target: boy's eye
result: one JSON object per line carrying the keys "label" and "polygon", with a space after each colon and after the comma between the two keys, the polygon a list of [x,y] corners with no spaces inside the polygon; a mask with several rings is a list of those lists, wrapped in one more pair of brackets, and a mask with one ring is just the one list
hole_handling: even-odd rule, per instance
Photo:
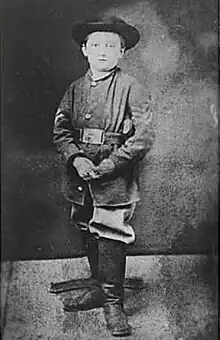
{"label": "boy's eye", "polygon": [[111,48],[115,47],[115,44],[106,44],[106,47],[110,47]]}
{"label": "boy's eye", "polygon": [[97,43],[92,43],[92,47],[98,47],[100,45]]}

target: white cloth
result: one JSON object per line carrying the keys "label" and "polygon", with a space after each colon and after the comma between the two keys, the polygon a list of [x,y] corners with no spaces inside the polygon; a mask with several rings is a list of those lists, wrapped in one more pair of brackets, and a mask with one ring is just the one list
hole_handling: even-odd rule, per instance
{"label": "white cloth", "polygon": [[91,233],[95,234],[100,237],[104,237],[110,239],[121,241],[127,244],[133,243],[135,239],[135,233],[131,225],[128,223],[132,216],[134,212],[136,205],[135,203],[124,206],[110,207],[94,207],[92,219],[89,222],[88,226]]}

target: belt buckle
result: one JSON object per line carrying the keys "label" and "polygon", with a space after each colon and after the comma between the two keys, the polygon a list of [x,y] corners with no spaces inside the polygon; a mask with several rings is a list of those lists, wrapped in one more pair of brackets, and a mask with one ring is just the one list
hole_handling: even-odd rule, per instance
{"label": "belt buckle", "polygon": [[82,141],[83,143],[92,144],[103,144],[104,142],[104,130],[98,129],[88,128],[84,128],[83,131]]}

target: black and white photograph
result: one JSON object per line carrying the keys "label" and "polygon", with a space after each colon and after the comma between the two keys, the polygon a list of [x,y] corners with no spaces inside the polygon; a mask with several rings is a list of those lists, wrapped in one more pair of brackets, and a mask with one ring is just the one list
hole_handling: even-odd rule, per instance
{"label": "black and white photograph", "polygon": [[142,340],[218,340],[218,208],[219,172],[218,89],[219,5],[217,0],[9,0],[0,3],[1,29],[1,332],[2,340],[103,340],[119,339]]}

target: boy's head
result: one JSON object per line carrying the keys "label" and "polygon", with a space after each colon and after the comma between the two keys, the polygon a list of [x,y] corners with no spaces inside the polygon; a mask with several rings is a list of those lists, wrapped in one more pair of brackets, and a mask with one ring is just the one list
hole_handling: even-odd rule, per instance
{"label": "boy's head", "polygon": [[126,23],[121,19],[116,17],[107,17],[103,19],[97,18],[83,22],[77,23],[72,27],[72,38],[81,46],[84,56],[88,58],[88,61],[91,67],[97,71],[104,72],[109,70],[118,64],[119,59],[123,56],[125,51],[135,46],[139,40],[140,36],[136,28]]}
{"label": "boy's head", "polygon": [[112,32],[99,31],[89,34],[85,40],[82,45],[82,51],[85,57],[87,58],[91,68],[94,70],[101,72],[105,72],[115,67],[118,63],[120,59],[124,54],[125,50],[125,44],[123,38],[119,35]]}

